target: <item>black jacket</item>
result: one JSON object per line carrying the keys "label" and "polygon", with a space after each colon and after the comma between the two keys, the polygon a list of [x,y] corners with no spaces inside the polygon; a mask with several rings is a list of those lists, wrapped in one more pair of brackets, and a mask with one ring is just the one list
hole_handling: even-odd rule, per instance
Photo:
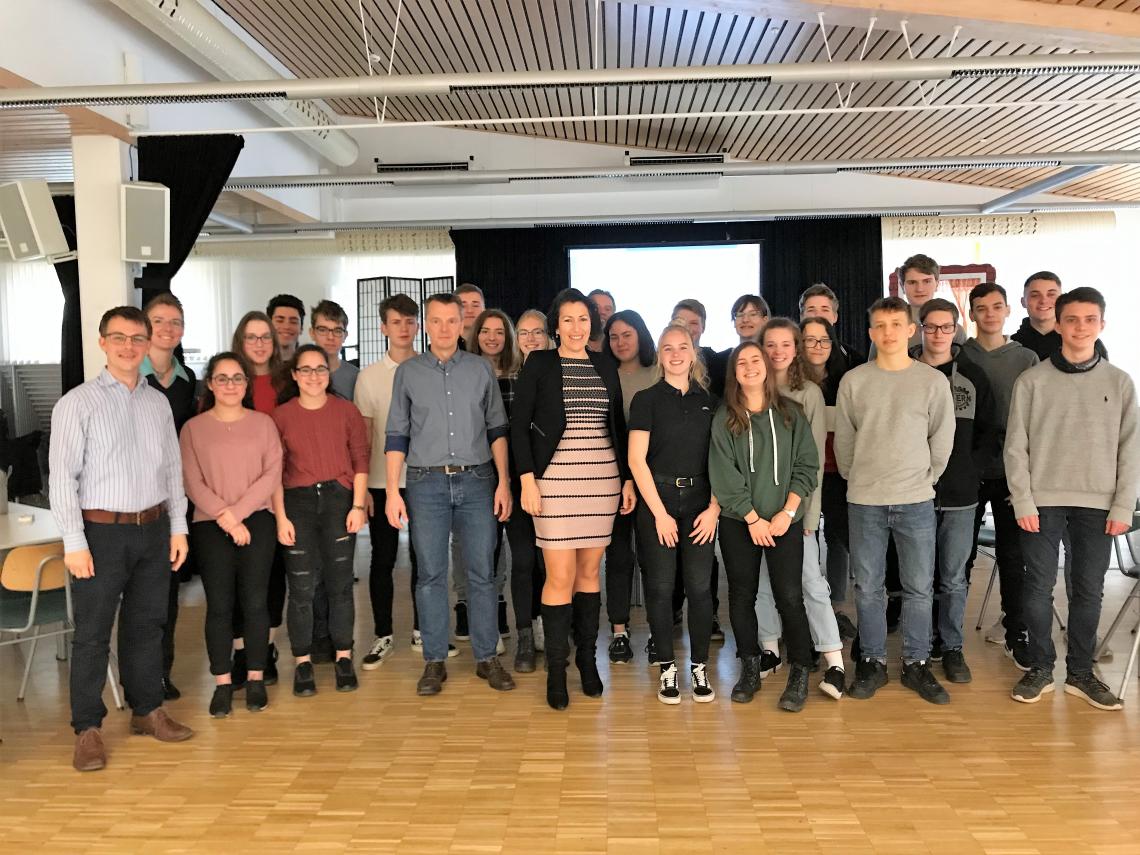
{"label": "black jacket", "polygon": [[[1029,318],[1024,318],[1020,327],[1010,338],[1036,353],[1040,361],[1046,361],[1055,353],[1060,351],[1062,341],[1059,333],[1054,330],[1046,334],[1040,333],[1032,327]],[[1107,349],[1098,338],[1095,344],[1095,351],[1103,358],[1108,359]]]}
{"label": "black jacket", "polygon": [[[537,479],[542,477],[565,430],[565,416],[561,362],[557,349],[531,352],[515,382],[510,421],[510,447],[518,474],[533,473]],[[620,383],[615,362],[601,353],[587,351],[587,355],[606,387],[609,400],[609,430],[615,448],[620,476],[623,482],[631,480],[627,457],[627,430]]]}

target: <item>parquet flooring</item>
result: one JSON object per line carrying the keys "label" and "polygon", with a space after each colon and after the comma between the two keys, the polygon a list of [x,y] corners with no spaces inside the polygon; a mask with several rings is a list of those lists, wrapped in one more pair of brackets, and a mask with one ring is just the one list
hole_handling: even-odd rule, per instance
{"label": "parquet flooring", "polygon": [[[331,666],[318,666],[319,695],[308,700],[291,697],[291,667],[285,663],[266,712],[248,714],[239,694],[232,718],[216,722],[205,712],[212,688],[201,637],[204,614],[200,585],[184,588],[174,679],[185,695],[169,709],[198,732],[187,744],[167,745],[127,734],[127,714],[111,710],[104,729],[111,762],[104,772],[80,775],[69,766],[73,738],[67,723],[66,664],[55,662],[52,644],[41,644],[26,702],[14,700],[25,654],[0,648],[0,853],[579,853],[625,855],[725,853],[893,853],[904,855],[1140,854],[1140,680],[1123,712],[1101,712],[1060,693],[1035,706],[1016,705],[1007,695],[1019,672],[972,628],[989,568],[980,568],[968,608],[967,656],[976,677],[970,686],[951,686],[951,705],[931,707],[900,686],[897,661],[891,664],[891,683],[869,702],[831,700],[814,689],[802,715],[782,714],[775,705],[786,671],[772,676],[751,706],[727,700],[737,669],[731,640],[712,649],[717,703],[666,707],[655,699],[656,674],[644,665],[644,612],[635,608],[635,663],[611,667],[598,641],[605,696],[591,701],[574,689],[568,712],[554,713],[544,704],[544,674],[516,675],[518,690],[498,695],[475,677],[469,647],[449,662],[444,694],[423,700],[413,692],[423,661],[409,649],[410,611],[405,565],[397,589],[397,653],[377,671],[360,673],[361,689],[352,695],[333,692]],[[1109,623],[1129,586],[1115,569],[1109,573],[1102,627]],[[1131,639],[1125,628],[1114,639],[1115,660],[1100,670],[1116,689]],[[357,585],[358,649],[372,641],[366,581]],[[363,540],[357,572],[366,573],[367,540]]]}

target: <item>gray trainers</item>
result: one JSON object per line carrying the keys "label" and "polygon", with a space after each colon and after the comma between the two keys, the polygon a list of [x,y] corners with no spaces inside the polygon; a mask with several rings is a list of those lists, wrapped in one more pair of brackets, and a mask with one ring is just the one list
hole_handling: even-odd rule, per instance
{"label": "gray trainers", "polygon": [[1122,710],[1123,702],[1111,692],[1107,685],[1096,677],[1092,671],[1069,674],[1066,678],[1064,686],[1064,692],[1081,698],[1095,708],[1103,710]]}
{"label": "gray trainers", "polygon": [[1015,701],[1030,704],[1039,702],[1043,695],[1051,693],[1055,690],[1053,673],[1042,668],[1034,667],[1024,674],[1012,691],[1011,696]]}

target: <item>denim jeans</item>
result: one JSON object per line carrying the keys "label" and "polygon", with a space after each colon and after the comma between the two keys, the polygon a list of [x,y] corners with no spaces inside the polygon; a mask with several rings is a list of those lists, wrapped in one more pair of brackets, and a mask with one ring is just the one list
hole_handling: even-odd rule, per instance
{"label": "denim jeans", "polygon": [[968,588],[966,576],[966,567],[970,552],[975,508],[941,510],[937,512],[938,526],[936,550],[937,559],[935,574],[937,625],[937,631],[945,650],[960,650],[963,646],[963,626]]}
{"label": "denim jeans", "polygon": [[[815,650],[819,652],[832,652],[841,650],[843,646],[839,633],[828,582],[821,569],[818,540],[814,534],[804,538],[804,554],[802,568],[802,582],[804,605]],[[773,594],[770,577],[765,566],[762,570],[758,581],[757,618],[761,642],[775,640],[783,633]],[[777,627],[774,633],[768,629],[773,626]]]}
{"label": "denim jeans", "polygon": [[318,573],[327,593],[329,633],[335,650],[352,649],[355,617],[353,594],[353,564],[356,535],[347,533],[346,520],[352,505],[353,492],[336,481],[328,481],[284,491],[285,512],[295,529],[295,544],[285,549],[289,591],[287,620],[292,654],[296,657],[309,655],[314,636],[313,600]]}
{"label": "denim jeans", "polygon": [[1025,566],[1021,548],[1021,531],[1017,524],[1009,498],[1010,492],[1005,478],[982,480],[979,489],[979,500],[975,515],[973,553],[967,569],[967,578],[976,558],[978,533],[982,523],[986,504],[990,505],[993,514],[995,537],[995,558],[999,575],[999,588],[1006,642],[1009,646],[1021,638],[1025,630],[1022,612]]}
{"label": "denim jeans", "polygon": [[424,468],[408,467],[406,482],[406,501],[410,523],[412,544],[419,563],[416,593],[425,662],[444,661],[447,656],[450,619],[447,583],[450,534],[454,537],[461,551],[467,575],[467,601],[472,650],[477,662],[494,657],[498,640],[497,607],[493,560],[498,524],[493,512],[493,499],[496,482],[495,467],[489,462],[473,469],[449,475]]}
{"label": "denim jeans", "polygon": [[[462,554],[461,546],[457,540],[451,539],[451,564],[452,586],[457,602],[466,602],[468,587],[467,571]],[[495,521],[497,526],[493,562],[494,579],[497,593],[501,597],[506,589],[507,581],[507,573],[505,568],[500,565],[501,548],[506,526]]]}
{"label": "denim jeans", "polygon": [[1026,564],[1023,613],[1029,636],[1028,656],[1032,666],[1052,671],[1057,656],[1052,638],[1053,592],[1057,578],[1059,546],[1066,527],[1072,543],[1071,591],[1069,604],[1066,667],[1069,674],[1091,671],[1102,602],[1104,579],[1109,565],[1112,539],[1105,531],[1108,511],[1074,507],[1039,507],[1040,532],[1021,532],[1021,545]]}
{"label": "denim jeans", "polygon": [[[707,663],[713,614],[710,586],[715,546],[713,541],[699,546],[689,537],[697,516],[708,508],[711,491],[706,480],[697,486],[679,487],[657,483],[657,490],[664,507],[677,523],[678,541],[675,547],[663,546],[658,539],[655,519],[644,502],[638,501],[634,515],[637,536],[637,547],[645,577],[646,607],[656,654],[661,662],[674,661],[673,628],[673,592],[677,573],[680,568],[688,601],[688,624],[692,663]],[[626,613],[628,620],[628,599]]]}
{"label": "denim jeans", "polygon": [[120,678],[134,715],[145,716],[163,704],[162,637],[168,611],[168,594],[171,581],[169,518],[164,514],[156,521],[143,525],[85,523],[84,530],[95,567],[95,576],[71,580],[75,622],[70,677],[71,724],[75,732],[101,726],[107,711],[102,699],[107,673],[111,633],[118,613],[119,658]]}
{"label": "denim jeans", "polygon": [[[393,574],[398,552],[399,531],[389,524],[383,510],[386,502],[386,489],[369,488],[375,511],[369,522],[371,546],[369,581],[369,593],[374,623],[374,632],[377,637],[391,636],[393,632],[392,616],[394,593]],[[409,545],[414,626],[418,629],[418,614],[415,607],[414,594],[418,568],[415,550]]]}
{"label": "denim jeans", "polygon": [[898,554],[903,603],[901,612],[902,654],[905,663],[928,659],[931,643],[931,617],[937,524],[933,500],[899,505],[866,505],[848,503],[851,556],[854,568],[860,649],[862,657],[886,663],[886,558],[888,538],[893,535]]}

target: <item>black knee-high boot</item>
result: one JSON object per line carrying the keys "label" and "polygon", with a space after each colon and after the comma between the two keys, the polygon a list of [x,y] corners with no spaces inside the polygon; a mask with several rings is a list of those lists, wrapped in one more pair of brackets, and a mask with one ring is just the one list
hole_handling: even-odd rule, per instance
{"label": "black knee-high boot", "polygon": [[547,672],[547,702],[550,707],[557,710],[563,710],[568,706],[569,700],[566,679],[569,655],[569,642],[572,608],[571,604],[559,605],[550,605],[543,603],[541,609],[545,638],[545,657]]}
{"label": "black knee-high boot", "polygon": [[580,673],[583,693],[589,697],[600,697],[603,692],[603,685],[596,665],[596,651],[600,612],[601,596],[597,591],[593,593],[576,593],[573,598],[573,619],[574,639],[576,647],[575,660]]}

